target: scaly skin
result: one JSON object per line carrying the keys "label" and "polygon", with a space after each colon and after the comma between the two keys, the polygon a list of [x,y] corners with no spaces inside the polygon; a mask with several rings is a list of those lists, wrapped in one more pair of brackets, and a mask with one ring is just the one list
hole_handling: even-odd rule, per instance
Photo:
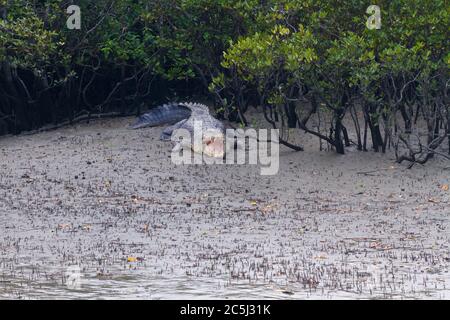
{"label": "scaly skin", "polygon": [[[164,129],[161,135],[160,140],[171,140],[172,133],[178,129],[184,129],[190,132],[192,138],[194,135],[194,128],[195,122],[201,122],[203,131],[202,146],[198,146],[194,144],[190,144],[190,148],[195,152],[199,153],[203,153],[211,157],[223,157],[224,153],[224,136],[225,128],[222,122],[216,119],[210,114],[207,106],[199,103],[169,103],[155,108],[138,118],[136,122],[130,127],[133,129],[158,126],[168,124],[174,124]],[[213,132],[207,132],[208,130]]]}

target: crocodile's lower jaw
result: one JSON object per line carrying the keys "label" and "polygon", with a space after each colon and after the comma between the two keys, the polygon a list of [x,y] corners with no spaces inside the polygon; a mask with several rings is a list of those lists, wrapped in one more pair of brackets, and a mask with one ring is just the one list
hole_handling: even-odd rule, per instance
{"label": "crocodile's lower jaw", "polygon": [[204,154],[205,154],[210,157],[219,158],[223,158],[224,154],[224,141],[221,139],[217,139],[212,142],[211,142],[204,147]]}

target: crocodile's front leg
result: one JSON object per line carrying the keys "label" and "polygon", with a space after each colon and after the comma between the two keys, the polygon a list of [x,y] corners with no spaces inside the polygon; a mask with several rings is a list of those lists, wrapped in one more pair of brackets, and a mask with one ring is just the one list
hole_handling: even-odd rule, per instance
{"label": "crocodile's front leg", "polygon": [[161,132],[160,140],[166,141],[170,141],[173,133],[176,130],[182,128],[182,127],[187,120],[188,119],[185,119],[175,124],[164,129],[162,133]]}

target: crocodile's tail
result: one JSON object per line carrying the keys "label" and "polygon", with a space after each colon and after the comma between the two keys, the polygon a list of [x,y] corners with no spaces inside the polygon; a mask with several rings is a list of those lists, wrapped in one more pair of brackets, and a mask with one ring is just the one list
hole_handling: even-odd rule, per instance
{"label": "crocodile's tail", "polygon": [[138,118],[135,123],[130,126],[131,129],[138,129],[146,127],[150,127],[168,124],[174,124],[184,119],[189,118],[192,112],[189,107],[176,103],[170,103],[152,109]]}

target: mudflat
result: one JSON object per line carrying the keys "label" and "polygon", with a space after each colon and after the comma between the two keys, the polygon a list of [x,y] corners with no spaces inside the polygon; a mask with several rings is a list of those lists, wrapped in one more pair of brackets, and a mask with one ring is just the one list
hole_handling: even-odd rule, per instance
{"label": "mudflat", "polygon": [[[345,156],[318,150],[317,139],[301,133],[291,139],[304,145],[306,152],[295,152],[281,146],[279,174],[272,176],[261,176],[259,167],[254,165],[175,165],[170,160],[171,144],[158,140],[162,127],[134,131],[126,129],[132,118],[124,118],[82,124],[39,134],[0,138],[0,298],[78,298],[211,299],[218,298],[251,299],[278,298],[282,299],[315,298],[333,299],[358,298],[450,299],[450,235],[449,228],[450,206],[450,163],[437,158],[422,166],[418,165],[410,169],[396,163],[393,155],[349,150]],[[72,287],[67,282],[76,266],[79,287]]]}

